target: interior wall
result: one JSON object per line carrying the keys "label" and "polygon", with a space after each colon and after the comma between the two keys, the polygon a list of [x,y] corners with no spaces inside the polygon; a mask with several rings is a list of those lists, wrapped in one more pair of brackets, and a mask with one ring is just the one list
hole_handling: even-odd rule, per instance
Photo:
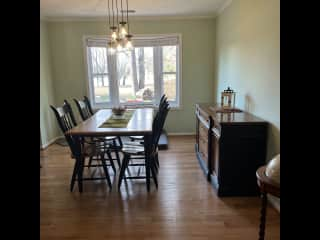
{"label": "interior wall", "polygon": [[276,154],[280,152],[280,0],[235,0],[216,18],[216,68],[215,87],[218,91],[216,99],[219,101],[220,92],[228,86],[236,91],[236,106],[250,112],[268,121],[270,124],[268,135],[268,147],[267,162]]}
{"label": "interior wall", "polygon": [[216,89],[218,90],[217,99],[219,101],[220,92],[228,86],[236,91],[236,105],[270,122],[268,153],[267,159],[272,158],[275,154],[280,152],[280,0],[238,0],[233,2],[217,17],[216,28],[217,33],[216,44]]}
{"label": "interior wall", "polygon": [[[133,34],[151,34],[182,33],[182,108],[179,110],[170,110],[165,127],[168,132],[173,133],[195,133],[195,103],[200,102],[211,102],[214,98],[214,71],[215,33],[215,19],[186,19],[184,20],[136,20],[131,22],[130,29]],[[87,83],[86,66],[84,60],[84,56],[83,35],[101,35],[103,36],[107,34],[107,26],[106,22],[96,21],[53,21],[48,23],[50,40],[52,52],[52,66],[55,89],[56,104],[62,104],[63,100],[68,99],[74,109],[76,109],[71,98],[81,98],[87,94]]]}
{"label": "interior wall", "polygon": [[50,104],[54,104],[54,93],[53,89],[54,87],[51,69],[50,52],[47,23],[43,21],[40,21],[40,131],[41,145],[46,146],[54,140],[59,134],[55,117],[52,111],[49,106]]}

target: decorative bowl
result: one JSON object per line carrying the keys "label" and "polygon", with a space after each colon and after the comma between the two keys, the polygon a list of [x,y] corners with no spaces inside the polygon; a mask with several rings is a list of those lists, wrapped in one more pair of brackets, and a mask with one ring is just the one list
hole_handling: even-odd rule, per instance
{"label": "decorative bowl", "polygon": [[112,111],[114,115],[118,116],[122,116],[126,110],[126,108],[124,107],[115,107],[111,109],[113,110]]}

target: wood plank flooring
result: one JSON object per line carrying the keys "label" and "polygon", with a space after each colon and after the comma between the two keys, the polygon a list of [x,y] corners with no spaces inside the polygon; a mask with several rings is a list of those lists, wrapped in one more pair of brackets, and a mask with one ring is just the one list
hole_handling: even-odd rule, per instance
{"label": "wood plank flooring", "polygon": [[[195,140],[193,136],[175,136],[169,138],[169,149],[160,152],[159,187],[157,191],[152,181],[150,194],[147,193],[144,180],[129,180],[121,186],[121,192],[117,191],[117,176],[115,176],[111,193],[105,181],[85,181],[84,186],[84,192],[80,194],[76,185],[73,192],[69,192],[69,184],[74,162],[70,157],[69,148],[54,144],[40,153],[40,162],[42,166],[40,173],[40,240],[89,239],[97,240],[104,239],[161,239],[206,240],[210,239],[221,240],[240,240],[258,239],[260,208],[260,199],[256,197],[232,197],[218,198],[210,185],[206,180],[198,164],[194,150]],[[280,239],[280,214],[270,206],[267,210],[266,239],[275,240]],[[90,170],[85,172],[90,175]],[[134,174],[134,168],[130,173]]]}

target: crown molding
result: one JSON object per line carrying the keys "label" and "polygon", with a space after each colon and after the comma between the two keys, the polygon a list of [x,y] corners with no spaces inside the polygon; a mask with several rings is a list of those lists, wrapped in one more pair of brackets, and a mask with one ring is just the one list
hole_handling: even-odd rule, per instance
{"label": "crown molding", "polygon": [[216,17],[220,15],[232,2],[234,0],[226,0],[226,2],[225,0],[217,10],[216,13]]}
{"label": "crown molding", "polygon": [[[177,20],[183,20],[204,19],[213,19],[216,17],[216,13],[215,13],[211,15],[199,15],[191,16],[193,15],[186,16],[188,15],[170,16],[133,16],[129,17],[130,22],[131,21],[147,21],[145,20],[152,21],[156,21]],[[39,19],[44,20],[50,22],[100,22],[104,22],[108,21],[106,16],[96,17],[75,17],[55,16],[56,17],[50,16],[44,16]]]}

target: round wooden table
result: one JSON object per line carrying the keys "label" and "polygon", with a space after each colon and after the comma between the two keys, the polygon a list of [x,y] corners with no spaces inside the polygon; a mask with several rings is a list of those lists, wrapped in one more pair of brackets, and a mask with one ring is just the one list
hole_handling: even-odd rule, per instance
{"label": "round wooden table", "polygon": [[280,184],[277,183],[265,175],[266,166],[262,166],[257,170],[256,174],[258,186],[260,187],[260,190],[262,199],[261,216],[260,221],[259,240],[264,240],[265,230],[266,217],[267,201],[267,194],[271,194],[272,195],[280,198]]}

